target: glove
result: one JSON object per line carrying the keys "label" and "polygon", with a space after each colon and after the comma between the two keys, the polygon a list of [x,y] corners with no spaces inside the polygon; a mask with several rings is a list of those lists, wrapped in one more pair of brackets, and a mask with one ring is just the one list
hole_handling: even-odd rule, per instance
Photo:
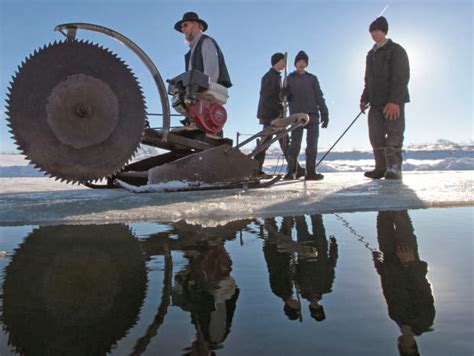
{"label": "glove", "polygon": [[328,126],[329,120],[328,116],[325,116],[321,118],[321,123],[322,123],[321,127],[323,128],[327,128]]}

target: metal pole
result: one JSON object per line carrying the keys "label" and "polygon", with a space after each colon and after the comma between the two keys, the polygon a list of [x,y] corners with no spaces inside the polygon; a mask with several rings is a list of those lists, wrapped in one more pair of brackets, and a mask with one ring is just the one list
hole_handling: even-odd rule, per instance
{"label": "metal pole", "polygon": [[[288,72],[288,62],[287,64],[288,53],[286,52],[285,51],[284,56],[285,63],[284,74],[283,83],[282,88],[286,88],[287,84]],[[286,95],[282,97],[283,105],[283,110],[282,117],[285,118],[287,117],[288,104],[288,100]]]}
{"label": "metal pole", "polygon": [[357,120],[360,116],[361,114],[365,113],[365,111],[361,111],[350,124],[342,134],[330,148],[323,156],[318,162],[315,167],[315,168],[319,166],[320,164],[331,151],[342,138],[346,133],[352,126]]}

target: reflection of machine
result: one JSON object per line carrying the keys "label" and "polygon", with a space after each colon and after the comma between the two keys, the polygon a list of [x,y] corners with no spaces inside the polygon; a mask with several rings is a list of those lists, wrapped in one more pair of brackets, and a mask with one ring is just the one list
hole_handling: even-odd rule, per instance
{"label": "reflection of machine", "polygon": [[[245,228],[249,222],[243,220],[212,228],[207,228],[180,222],[171,225],[169,230],[161,231],[143,240],[138,240],[127,225],[73,225],[43,226],[34,230],[16,250],[9,265],[5,268],[1,314],[1,320],[9,339],[9,343],[18,353],[28,355],[102,355],[110,352],[117,341],[123,338],[136,323],[147,291],[147,272],[145,262],[152,256],[164,256],[164,273],[161,301],[154,317],[142,337],[136,341],[132,355],[142,354],[163,323],[171,300],[173,271],[171,251],[176,250],[192,254],[209,245],[214,253],[204,260],[204,270],[210,272],[216,265],[220,271],[212,281],[213,294],[217,302],[224,303],[231,297],[236,295],[235,282],[229,277],[231,261],[223,248],[223,241],[235,238],[237,232]],[[226,325],[225,331],[229,332],[230,325]]]}
{"label": "reflection of machine", "polygon": [[137,240],[133,237],[129,228],[124,225],[111,225],[99,226],[58,226],[42,227],[33,231],[13,256],[11,263],[6,268],[3,289],[3,321],[9,334],[9,342],[23,355],[101,355],[111,351],[111,346],[125,335],[129,328],[134,325],[145,295],[146,287],[146,271],[143,255]]}
{"label": "reflection of machine", "polygon": [[[259,171],[258,162],[253,159],[255,155],[292,130],[306,124],[308,117],[303,114],[288,120],[280,120],[278,124],[253,136],[242,144],[232,147],[232,141],[215,135],[221,132],[228,116],[223,106],[228,98],[226,89],[209,81],[208,77],[196,71],[185,73],[170,81],[170,87],[168,92],[160,74],[151,60],[135,43],[119,33],[107,28],[91,24],[76,23],[56,26],[56,30],[64,34],[68,39],[41,48],[23,62],[11,83],[7,101],[7,111],[9,126],[20,149],[37,167],[51,176],[62,181],[80,183],[97,188],[92,182],[108,177],[107,187],[111,187],[115,178],[136,185],[141,185],[178,180],[216,184],[220,187],[233,187],[237,184],[259,186],[259,181],[256,177]],[[108,50],[96,44],[76,40],[77,29],[96,31],[110,36],[124,44],[140,58],[152,75],[158,90],[162,109],[163,125],[158,130],[149,127],[143,94],[137,79],[124,62]],[[196,125],[171,130],[168,93],[173,96],[173,107]],[[128,165],[141,143],[169,151]],[[277,138],[259,146],[248,154],[241,153],[240,147],[260,137],[277,133]]]}

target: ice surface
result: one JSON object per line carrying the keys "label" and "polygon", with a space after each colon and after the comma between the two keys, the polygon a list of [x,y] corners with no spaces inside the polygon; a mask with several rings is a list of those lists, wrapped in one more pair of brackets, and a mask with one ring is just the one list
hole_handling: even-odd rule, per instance
{"label": "ice surface", "polygon": [[326,173],[324,181],[282,181],[269,188],[245,190],[241,189],[187,192],[136,194],[123,189],[95,190],[80,186],[63,184],[48,178],[0,178],[0,224],[4,225],[76,222],[92,222],[101,223],[145,221],[155,221],[170,222],[182,220],[195,224],[207,226],[216,226],[223,221],[262,216],[293,215],[297,214],[410,209],[433,207],[466,206],[473,206],[473,171],[434,171],[430,172],[405,172],[402,181],[369,180],[360,173]]}

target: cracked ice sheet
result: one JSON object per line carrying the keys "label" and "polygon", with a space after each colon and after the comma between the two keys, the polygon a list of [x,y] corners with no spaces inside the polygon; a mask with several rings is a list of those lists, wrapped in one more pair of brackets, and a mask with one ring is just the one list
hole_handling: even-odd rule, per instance
{"label": "cracked ice sheet", "polygon": [[428,172],[406,172],[402,181],[369,180],[360,173],[327,173],[324,180],[316,182],[292,181],[282,181],[269,188],[246,190],[224,190],[193,192],[136,194],[121,189],[103,190],[94,190],[80,186],[63,184],[47,178],[0,178],[0,225],[7,225],[74,223],[101,223],[151,221],[172,222],[181,220],[206,226],[215,226],[231,220],[251,217],[321,213],[410,209],[433,207],[472,206],[474,202],[473,195],[473,185],[474,171],[432,171]]}

